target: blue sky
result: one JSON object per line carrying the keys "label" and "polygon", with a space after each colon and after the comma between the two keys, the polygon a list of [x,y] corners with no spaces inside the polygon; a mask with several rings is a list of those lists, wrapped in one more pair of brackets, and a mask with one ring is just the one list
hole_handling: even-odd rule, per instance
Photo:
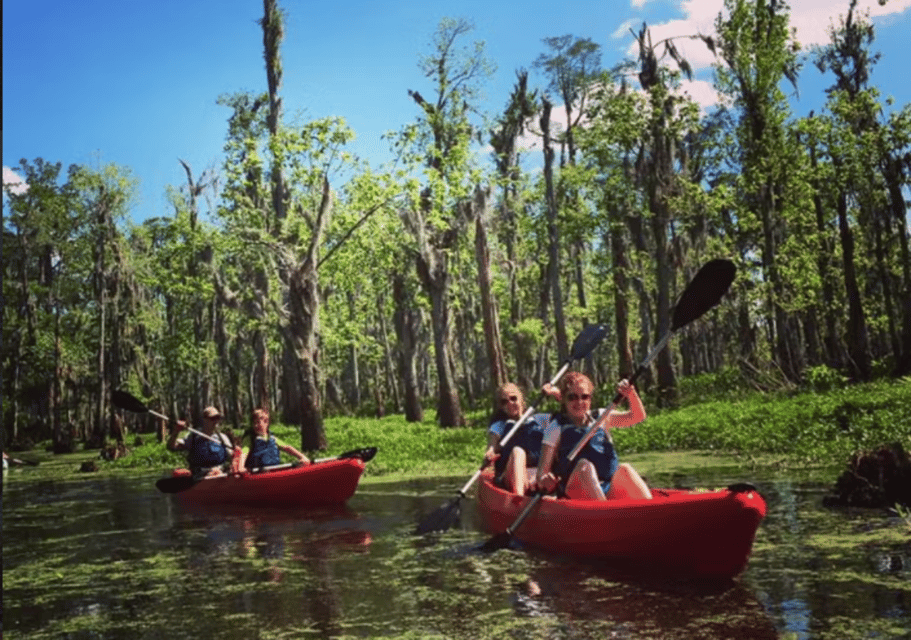
{"label": "blue sky", "polygon": [[[228,110],[215,104],[219,94],[266,89],[260,20],[262,0],[5,0],[3,4],[3,182],[16,182],[13,169],[21,158],[101,166],[112,163],[128,167],[141,182],[131,213],[135,220],[172,213],[165,197],[165,185],[180,186],[186,178],[177,158],[187,161],[196,173],[220,166]],[[609,67],[634,52],[630,30],[648,22],[655,42],[667,36],[711,32],[723,0],[585,0],[502,2],[494,0],[337,0],[330,2],[279,0],[286,13],[283,94],[286,115],[308,120],[331,115],[343,116],[358,136],[352,150],[375,165],[390,159],[387,143],[379,136],[416,119],[416,109],[407,89],[433,92],[416,65],[420,56],[429,53],[432,34],[443,16],[470,18],[476,26],[469,39],[483,41],[498,70],[487,86],[484,108],[493,116],[504,107],[519,67],[528,68],[545,47],[542,38],[567,34],[590,38],[602,46],[602,64]],[[883,7],[875,0],[860,0],[860,5],[871,10],[878,33],[874,48],[883,54],[871,80],[887,95],[893,95],[900,106],[911,102],[911,89],[905,78],[911,28],[911,0],[889,0]],[[848,0],[791,0],[792,20],[802,45],[821,44],[827,40],[826,28],[849,7]],[[710,58],[705,48],[695,43],[681,47],[698,73],[689,93],[705,105],[712,103]],[[831,83],[807,63],[799,81],[800,99],[794,98],[795,115],[822,107],[824,87]],[[544,86],[543,78],[532,75],[533,86]]]}

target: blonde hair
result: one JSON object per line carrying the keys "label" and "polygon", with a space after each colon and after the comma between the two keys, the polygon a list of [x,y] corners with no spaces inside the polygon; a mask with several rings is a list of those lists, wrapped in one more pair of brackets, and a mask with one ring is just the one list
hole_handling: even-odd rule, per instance
{"label": "blonde hair", "polygon": [[500,385],[495,392],[493,402],[494,406],[492,415],[490,421],[493,422],[497,420],[508,418],[506,412],[502,410],[501,399],[504,395],[511,395],[514,393],[518,396],[523,413],[527,406],[525,397],[523,392],[517,384],[511,382],[507,382]]}
{"label": "blonde hair", "polygon": [[259,418],[264,417],[268,419],[270,415],[268,410],[264,408],[257,408],[252,411],[252,417],[254,421],[258,420]]}

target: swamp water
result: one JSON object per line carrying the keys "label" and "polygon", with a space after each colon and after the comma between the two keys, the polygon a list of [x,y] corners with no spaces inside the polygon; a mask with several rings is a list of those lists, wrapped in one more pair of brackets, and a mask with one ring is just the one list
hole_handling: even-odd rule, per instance
{"label": "swamp water", "polygon": [[[451,638],[455,639],[712,638],[911,638],[911,524],[878,511],[829,510],[821,507],[825,486],[771,470],[734,476],[729,469],[690,468],[689,475],[662,472],[649,474],[653,486],[719,487],[749,478],[768,502],[768,515],[760,526],[749,568],[736,582],[704,584],[642,572],[634,575],[604,564],[554,557],[532,551],[506,550],[486,555],[476,550],[489,536],[481,531],[472,499],[464,500],[461,525],[444,534],[421,538],[411,535],[417,521],[455,496],[465,477],[395,481],[366,477],[346,508],[299,511],[246,511],[192,507],[178,496],[157,493],[153,481],[162,474],[95,476],[74,473],[53,481],[37,468],[14,469],[3,476],[3,632],[7,639],[136,639]],[[629,458],[641,469],[650,466]]]}

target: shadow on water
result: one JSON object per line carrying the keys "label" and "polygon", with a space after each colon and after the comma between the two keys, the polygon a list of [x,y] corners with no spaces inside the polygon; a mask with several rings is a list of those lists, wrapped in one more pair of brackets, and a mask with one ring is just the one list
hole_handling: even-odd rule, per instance
{"label": "shadow on water", "polygon": [[[312,510],[243,509],[201,506],[154,490],[154,477],[83,477],[52,481],[21,473],[3,485],[3,631],[8,638],[374,638],[904,638],[911,627],[911,555],[904,523],[879,513],[823,510],[821,487],[777,477],[756,481],[770,509],[760,528],[749,568],[738,581],[707,583],[511,548],[487,555],[477,550],[485,539],[472,498],[462,501],[462,519],[451,531],[422,537],[411,535],[417,521],[453,497],[465,478],[396,481],[366,480],[346,507]],[[710,475],[651,479],[655,485],[721,487],[739,479]]]}

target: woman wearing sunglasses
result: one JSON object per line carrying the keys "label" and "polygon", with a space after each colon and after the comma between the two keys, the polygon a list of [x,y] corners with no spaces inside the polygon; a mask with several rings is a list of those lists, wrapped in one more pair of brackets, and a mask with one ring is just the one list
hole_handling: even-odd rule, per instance
{"label": "woman wearing sunglasses", "polygon": [[[541,413],[531,415],[501,448],[500,442],[512,429],[515,423],[526,411],[526,402],[521,389],[513,383],[507,383],[500,386],[495,394],[495,406],[488,432],[488,445],[485,454],[485,463],[494,462],[495,475],[497,483],[511,491],[523,496],[534,484],[544,430],[550,418],[549,414]],[[557,397],[560,392],[550,385],[545,385],[544,392]]]}
{"label": "woman wearing sunglasses", "polygon": [[646,418],[644,406],[634,387],[625,379],[618,384],[618,392],[627,399],[630,407],[629,411],[612,411],[603,429],[599,428],[573,461],[568,460],[569,454],[591,426],[603,415],[604,409],[591,411],[593,385],[590,379],[580,372],[570,372],[561,380],[562,409],[553,415],[543,437],[541,454],[535,483],[550,493],[558,486],[551,469],[555,467],[561,479],[559,486],[560,492],[567,497],[577,499],[603,500],[616,498],[651,499],[652,495],[647,485],[631,465],[618,462],[609,429],[634,426]]}

